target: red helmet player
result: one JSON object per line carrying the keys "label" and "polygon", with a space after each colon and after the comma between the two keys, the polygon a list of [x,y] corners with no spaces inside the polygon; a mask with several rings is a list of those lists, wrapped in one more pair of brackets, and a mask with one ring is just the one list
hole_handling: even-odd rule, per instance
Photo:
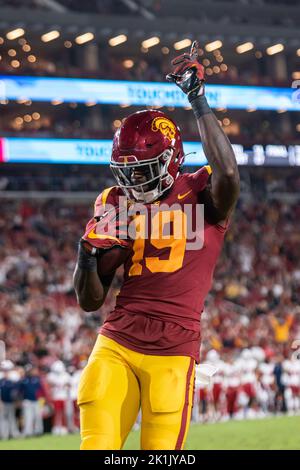
{"label": "red helmet player", "polygon": [[[78,300],[83,309],[93,312],[103,305],[117,267],[124,263],[124,275],[114,310],[108,313],[79,387],[78,403],[81,410],[82,449],[121,449],[141,406],[142,412],[142,449],[183,449],[191,414],[195,361],[199,362],[201,331],[200,320],[205,298],[211,286],[215,265],[219,256],[230,215],[238,195],[238,171],[233,151],[227,138],[208,105],[204,93],[204,68],[197,60],[198,45],[194,42],[190,54],[184,53],[173,61],[174,71],[166,77],[177,84],[187,96],[196,118],[205,154],[212,167],[206,166],[193,173],[178,174],[185,157],[179,129],[164,113],[154,110],[137,112],[128,117],[115,135],[111,160],[111,167],[119,186],[108,187],[97,197],[93,219],[80,243],[74,282]],[[127,203],[120,198],[122,191],[132,200],[146,203],[142,210],[134,204],[132,217],[127,210]],[[126,239],[128,225],[139,227],[134,238]],[[199,216],[199,203],[205,204],[204,217]],[[125,231],[125,240],[118,236]],[[128,413],[123,413],[124,403]],[[161,195],[164,199],[160,205]]]}
{"label": "red helmet player", "polygon": [[172,186],[184,161],[184,155],[180,131],[177,125],[161,111],[151,110],[144,110],[132,114],[126,118],[114,137],[110,166],[119,185],[129,199],[142,202],[149,203],[157,199]]}

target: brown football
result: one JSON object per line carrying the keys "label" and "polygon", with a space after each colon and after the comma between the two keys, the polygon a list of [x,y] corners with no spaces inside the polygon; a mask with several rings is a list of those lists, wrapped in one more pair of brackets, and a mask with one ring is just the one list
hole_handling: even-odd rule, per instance
{"label": "brown football", "polygon": [[106,276],[112,273],[128,259],[132,249],[116,246],[104,252],[98,259],[98,271],[100,275]]}

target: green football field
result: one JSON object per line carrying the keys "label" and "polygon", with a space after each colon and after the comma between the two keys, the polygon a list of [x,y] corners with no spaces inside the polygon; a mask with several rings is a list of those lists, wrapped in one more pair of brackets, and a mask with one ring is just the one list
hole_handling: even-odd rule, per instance
{"label": "green football field", "polygon": [[[243,421],[237,421],[213,424],[192,424],[189,433],[186,445],[186,449],[192,450],[217,449],[273,449],[296,449],[300,450],[300,416],[296,417],[277,417],[263,420]],[[31,439],[22,439],[6,441],[0,441],[0,450],[19,450],[23,449],[38,450],[70,450],[79,448],[79,435],[57,436],[46,435],[42,437]],[[126,444],[125,449],[130,450],[139,449],[139,432],[132,432],[129,437]]]}

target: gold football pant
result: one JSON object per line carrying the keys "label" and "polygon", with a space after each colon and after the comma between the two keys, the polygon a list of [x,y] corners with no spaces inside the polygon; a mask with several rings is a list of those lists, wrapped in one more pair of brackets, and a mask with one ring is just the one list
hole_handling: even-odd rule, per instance
{"label": "gold football pant", "polygon": [[99,335],[87,365],[83,371],[79,386],[78,401],[80,408],[81,434],[81,449],[88,450],[116,450],[121,449],[137,417],[140,407],[142,412],[141,433],[141,449],[153,450],[157,449],[168,450],[179,450],[183,448],[190,420],[193,397],[194,373],[194,360],[186,356],[167,356],[147,355],[131,350],[104,336]]}

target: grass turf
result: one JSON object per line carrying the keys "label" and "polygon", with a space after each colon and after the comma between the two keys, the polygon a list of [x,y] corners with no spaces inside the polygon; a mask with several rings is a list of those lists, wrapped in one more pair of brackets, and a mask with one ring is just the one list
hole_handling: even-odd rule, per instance
{"label": "grass turf", "polygon": [[[278,417],[261,420],[245,421],[237,421],[204,425],[198,424],[191,424],[186,445],[186,449],[190,450],[229,449],[241,450],[252,449],[264,450],[287,449],[296,449],[300,450],[300,417]],[[37,438],[18,439],[6,441],[0,441],[0,450],[74,450],[78,449],[80,440],[78,435],[58,436],[47,435]],[[125,450],[130,450],[139,449],[139,432],[132,432],[126,442]]]}

